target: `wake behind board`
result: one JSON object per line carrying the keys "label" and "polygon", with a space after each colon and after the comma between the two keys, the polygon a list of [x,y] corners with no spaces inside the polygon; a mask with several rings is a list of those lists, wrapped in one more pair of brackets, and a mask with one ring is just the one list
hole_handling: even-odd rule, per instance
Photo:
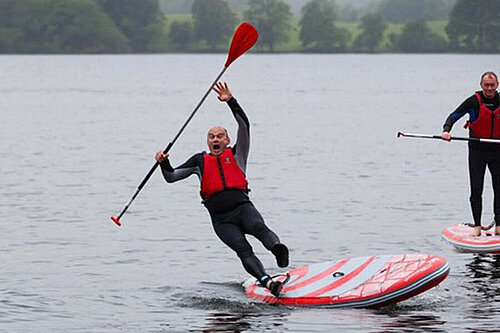
{"label": "wake behind board", "polygon": [[244,284],[247,294],[250,298],[272,304],[281,304],[291,306],[353,307],[380,307],[401,301],[423,292],[435,286],[444,280],[449,272],[449,266],[447,261],[439,256],[420,254],[405,254],[401,255],[387,255],[364,257],[319,263],[305,266],[289,271],[288,276],[281,276],[276,279],[283,281],[287,280],[278,298],[274,297],[267,289],[260,286],[254,278],[247,280]]}
{"label": "wake behind board", "polygon": [[442,233],[443,238],[459,250],[463,252],[488,253],[500,253],[500,236],[495,236],[493,228],[491,231],[482,231],[481,236],[473,236],[474,228],[465,224],[458,224],[445,229]]}

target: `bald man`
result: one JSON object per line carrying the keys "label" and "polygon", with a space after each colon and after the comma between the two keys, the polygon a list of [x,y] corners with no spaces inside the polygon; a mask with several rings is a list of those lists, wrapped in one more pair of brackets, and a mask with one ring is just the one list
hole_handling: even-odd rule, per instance
{"label": "bald man", "polygon": [[[469,130],[470,137],[475,138],[487,138],[500,139],[500,98],[497,90],[499,85],[498,78],[494,72],[488,71],[481,76],[480,85],[482,89],[466,99],[459,107],[448,116],[443,127],[443,131],[442,136],[443,140],[450,141],[451,137],[450,133],[454,123],[467,114],[469,115],[469,120],[466,125]],[[474,233],[477,237],[481,235],[482,197],[486,167],[490,170],[494,194],[494,218],[496,226],[495,231],[495,235],[500,235],[500,145],[493,143],[486,143],[469,141],[468,156],[470,187],[470,201],[474,225]]]}
{"label": "bald man", "polygon": [[167,155],[160,151],[156,154],[156,159],[160,164],[165,180],[170,183],[184,179],[191,175],[196,174],[200,180],[201,186],[200,194],[212,220],[212,224],[217,235],[226,245],[236,252],[247,272],[258,280],[261,285],[269,289],[273,295],[278,296],[283,286],[281,282],[273,280],[265,271],[261,262],[256,256],[245,235],[249,234],[259,239],[266,248],[275,255],[278,267],[287,267],[289,262],[289,252],[287,247],[281,243],[277,235],[266,226],[262,217],[250,200],[248,194],[248,182],[245,175],[250,143],[249,120],[233,96],[227,84],[219,82],[213,87],[220,101],[228,104],[238,124],[237,141],[233,147],[230,146],[231,141],[225,128],[217,126],[210,129],[207,136],[207,143],[210,153],[202,152],[194,155],[177,168],[172,168]]}

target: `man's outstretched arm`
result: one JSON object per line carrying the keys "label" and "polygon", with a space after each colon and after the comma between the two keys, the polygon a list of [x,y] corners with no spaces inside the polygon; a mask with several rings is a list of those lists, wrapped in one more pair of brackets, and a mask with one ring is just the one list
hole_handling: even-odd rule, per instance
{"label": "man's outstretched arm", "polygon": [[177,168],[173,168],[170,163],[168,158],[169,154],[164,154],[163,151],[159,151],[156,155],[155,159],[159,163],[164,177],[167,182],[172,183],[186,178],[195,173],[201,179],[201,165],[200,163],[203,159],[202,153],[199,153],[193,156],[184,163]]}

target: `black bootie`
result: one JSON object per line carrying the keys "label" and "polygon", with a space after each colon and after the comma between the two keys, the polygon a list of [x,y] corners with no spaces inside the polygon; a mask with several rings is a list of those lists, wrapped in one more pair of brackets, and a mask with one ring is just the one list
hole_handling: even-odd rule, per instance
{"label": "black bootie", "polygon": [[287,267],[289,264],[289,251],[285,244],[279,243],[275,245],[274,245],[272,249],[272,252],[276,258],[277,263],[278,267]]}

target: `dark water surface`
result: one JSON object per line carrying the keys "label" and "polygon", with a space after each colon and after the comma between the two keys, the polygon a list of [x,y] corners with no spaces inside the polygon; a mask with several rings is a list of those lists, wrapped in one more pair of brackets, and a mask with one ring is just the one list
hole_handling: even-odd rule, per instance
{"label": "dark water surface", "polygon": [[[457,253],[439,237],[442,230],[451,224],[470,221],[465,143],[395,138],[399,130],[439,134],[446,116],[478,87],[479,77],[486,70],[500,71],[500,56],[434,55],[246,55],[231,66],[225,77],[252,122],[252,145],[248,171],[253,200],[271,228],[291,247],[291,268],[322,261],[375,254],[430,253],[448,258],[452,273],[439,287],[395,306],[377,310],[351,309],[299,309],[264,305],[249,301],[240,285],[247,277],[235,255],[217,239],[198,196],[198,180],[194,177],[179,183],[166,185],[159,172],[153,176],[118,228],[108,219],[119,212],[153,163],[153,155],[171,140],[224,64],[225,55],[147,55],[139,56],[1,56],[0,67],[0,332],[171,332],[201,331],[374,332],[498,332],[500,328],[500,256]],[[170,153],[174,166],[205,147],[206,130],[217,123],[227,127],[234,138],[236,126],[228,108],[211,95]],[[492,220],[492,190],[488,173],[484,196],[484,224]],[[254,249],[269,271],[277,274],[273,257],[253,238]],[[453,132],[457,135],[466,135],[459,122]]]}

